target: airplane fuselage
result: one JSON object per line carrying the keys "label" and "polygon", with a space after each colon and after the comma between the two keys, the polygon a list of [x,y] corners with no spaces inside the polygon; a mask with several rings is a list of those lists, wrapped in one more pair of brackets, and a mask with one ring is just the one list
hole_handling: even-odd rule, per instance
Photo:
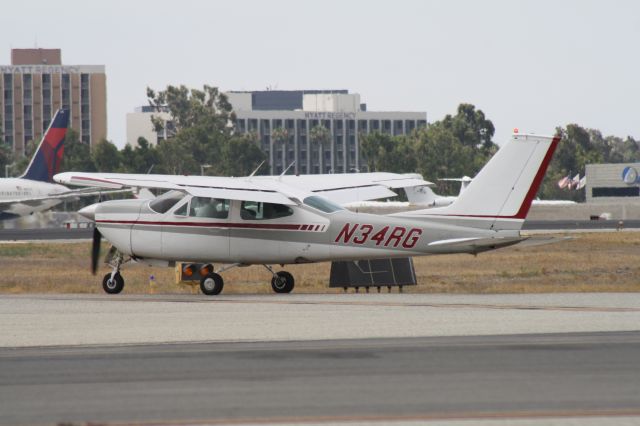
{"label": "airplane fuselage", "polygon": [[[288,264],[337,260],[398,257],[457,252],[450,247],[430,246],[431,242],[474,236],[488,239],[497,235],[518,235],[511,232],[500,232],[440,224],[429,221],[358,213],[342,210],[329,213],[322,212],[306,205],[290,206],[292,214],[285,217],[266,220],[248,220],[240,214],[241,202],[231,200],[227,219],[206,218],[175,214],[180,208],[180,203],[166,213],[155,212],[146,200],[117,200],[101,203],[95,212],[96,225],[101,233],[122,253],[138,259],[174,261],[254,264]],[[469,247],[461,247],[459,252],[470,252]]]}
{"label": "airplane fuselage", "polygon": [[[23,216],[46,210],[60,203],[60,199],[52,199],[31,201],[33,198],[44,197],[61,193],[68,191],[68,188],[58,184],[44,182],[20,178],[5,178],[0,180],[0,203],[7,200],[16,201],[1,209],[0,213],[0,217],[7,218]],[[25,202],[21,202],[20,199],[25,199]]]}

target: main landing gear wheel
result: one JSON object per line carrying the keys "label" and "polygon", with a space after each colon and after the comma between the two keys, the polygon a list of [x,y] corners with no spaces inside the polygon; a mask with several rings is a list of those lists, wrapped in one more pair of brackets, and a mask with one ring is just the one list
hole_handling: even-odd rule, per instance
{"label": "main landing gear wheel", "polygon": [[206,275],[201,279],[200,284],[200,288],[203,294],[208,295],[218,295],[222,291],[224,283],[222,277],[218,274],[213,272]]}
{"label": "main landing gear wheel", "polygon": [[289,273],[285,271],[280,271],[276,273],[271,282],[272,288],[276,293],[289,293],[293,290],[295,282],[293,276]]}
{"label": "main landing gear wheel", "polygon": [[118,271],[112,277],[112,273],[106,274],[103,279],[103,288],[106,293],[112,294],[116,294],[120,293],[123,289],[124,285],[124,280]]}

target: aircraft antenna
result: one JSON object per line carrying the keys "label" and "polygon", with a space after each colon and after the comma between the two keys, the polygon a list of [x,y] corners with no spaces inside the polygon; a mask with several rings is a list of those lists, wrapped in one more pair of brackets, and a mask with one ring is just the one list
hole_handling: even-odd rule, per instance
{"label": "aircraft antenna", "polygon": [[280,175],[279,177],[281,178],[281,177],[285,175],[288,170],[295,164],[295,159]]}
{"label": "aircraft antenna", "polygon": [[264,159],[248,177],[248,180],[255,175],[262,165],[263,165],[265,161]]}

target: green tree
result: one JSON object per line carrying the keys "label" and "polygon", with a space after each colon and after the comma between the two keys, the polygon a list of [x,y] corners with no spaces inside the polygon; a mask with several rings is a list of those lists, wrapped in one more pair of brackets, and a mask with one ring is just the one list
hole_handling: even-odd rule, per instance
{"label": "green tree", "polygon": [[441,122],[446,129],[451,130],[456,139],[462,144],[477,148],[481,148],[488,152],[496,148],[492,140],[495,130],[493,123],[485,117],[484,113],[480,110],[476,110],[474,105],[464,103],[459,105],[455,116],[447,115]]}
{"label": "green tree", "polygon": [[123,173],[148,173],[158,162],[158,153],[156,149],[150,146],[149,142],[143,137],[139,137],[135,148],[128,144],[125,146],[120,155],[122,162],[120,169]]}
{"label": "green tree", "polygon": [[256,134],[251,134],[239,135],[232,137],[229,143],[225,144],[222,151],[222,161],[227,164],[227,171],[226,175],[231,176],[246,176],[252,173],[266,158],[266,154],[260,149]]}
{"label": "green tree", "polygon": [[115,145],[105,139],[103,139],[95,145],[91,154],[95,165],[98,172],[115,172],[121,169],[121,160],[119,151]]}
{"label": "green tree", "polygon": [[4,142],[0,142],[0,170],[3,176],[5,172],[7,166],[11,164],[13,158],[10,146]]}
{"label": "green tree", "polygon": [[[286,150],[286,144],[289,139],[289,133],[287,129],[279,127],[272,130],[271,135],[272,143],[273,141],[272,148],[272,158],[274,159],[274,163],[277,162],[276,158],[278,151],[283,152]],[[287,165],[282,166],[286,167]]]}
{"label": "green tree", "polygon": [[236,118],[226,96],[215,87],[204,85],[202,90],[188,88],[184,86],[169,86],[164,90],[156,93],[153,89],[147,88],[147,95],[150,105],[154,107],[159,111],[168,111],[172,118],[170,122],[166,122],[158,117],[153,118],[154,125],[157,131],[166,127],[174,135],[158,145],[158,158],[160,163],[158,169],[167,173],[180,174],[199,174],[201,165],[208,164],[213,167],[209,170],[212,174],[221,175],[227,174],[231,166],[220,160],[226,144],[230,143],[233,133],[233,128],[231,124]]}
{"label": "green tree", "polygon": [[16,175],[21,175],[25,173],[27,168],[30,163],[33,154],[37,148],[36,142],[32,140],[27,142],[25,149],[25,155],[22,155],[15,153],[13,155],[14,162],[11,168]]}
{"label": "green tree", "polygon": [[309,135],[310,141],[312,145],[316,146],[319,152],[319,157],[320,173],[325,173],[324,158],[324,153],[329,144],[331,140],[331,135],[329,130],[326,126],[322,125],[317,125],[310,129]]}
{"label": "green tree", "polygon": [[66,133],[64,149],[64,154],[61,169],[63,171],[74,171],[93,172],[97,170],[90,151],[90,147],[88,143],[83,142],[79,139],[78,134],[75,130],[69,128]]}

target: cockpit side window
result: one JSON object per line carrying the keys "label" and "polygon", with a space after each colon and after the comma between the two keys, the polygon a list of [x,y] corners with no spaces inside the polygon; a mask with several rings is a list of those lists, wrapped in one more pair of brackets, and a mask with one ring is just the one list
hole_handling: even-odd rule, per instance
{"label": "cockpit side window", "polygon": [[242,219],[247,220],[263,220],[274,219],[293,215],[293,209],[286,205],[281,204],[257,202],[253,201],[242,201],[240,214]]}
{"label": "cockpit side window", "polygon": [[199,217],[223,219],[228,219],[230,202],[226,199],[221,199],[205,197],[193,197],[190,203],[189,216],[194,217]]}
{"label": "cockpit side window", "polygon": [[161,213],[165,213],[171,209],[177,203],[185,197],[185,193],[178,191],[170,191],[166,193],[151,201],[150,200],[149,206],[154,212]]}

